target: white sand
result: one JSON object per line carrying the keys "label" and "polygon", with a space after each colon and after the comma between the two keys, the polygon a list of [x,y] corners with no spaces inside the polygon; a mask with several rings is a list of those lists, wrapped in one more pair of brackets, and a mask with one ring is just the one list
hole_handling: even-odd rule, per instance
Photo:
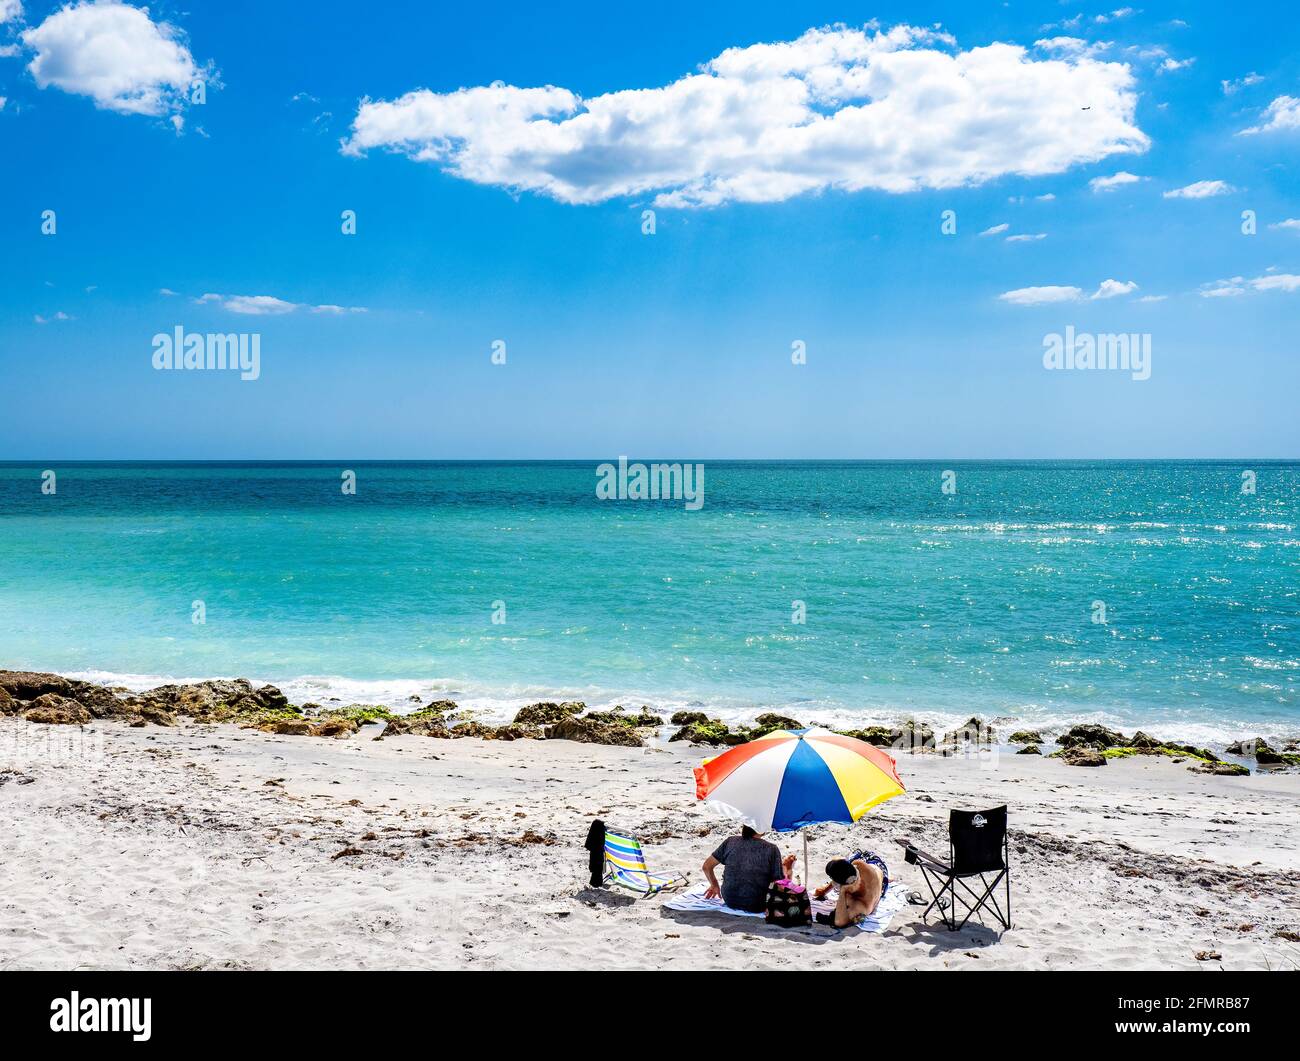
{"label": "white sand", "polygon": [[[0,814],[6,841],[0,872],[0,968],[807,968],[1300,968],[1300,945],[1275,936],[1277,930],[1300,932],[1300,775],[1210,778],[1160,758],[1121,760],[1090,770],[1025,755],[963,760],[904,754],[899,767],[910,794],[887,803],[851,829],[829,825],[813,831],[813,864],[864,843],[885,854],[895,878],[922,887],[891,838],[907,834],[939,854],[948,807],[1011,806],[1014,928],[1003,935],[975,924],[954,935],[908,906],[884,935],[781,932],[756,920],[670,913],[659,901],[586,888],[585,830],[595,816],[642,835],[653,868],[692,872],[729,830],[695,801],[691,768],[711,751],[677,744],[635,749],[530,741],[278,737],[225,725],[135,729],[104,720],[81,731],[0,718]],[[1218,951],[1222,960],[1197,961],[1197,951]],[[796,837],[779,837],[785,850],[800,851]],[[523,842],[526,830],[551,842]]]}

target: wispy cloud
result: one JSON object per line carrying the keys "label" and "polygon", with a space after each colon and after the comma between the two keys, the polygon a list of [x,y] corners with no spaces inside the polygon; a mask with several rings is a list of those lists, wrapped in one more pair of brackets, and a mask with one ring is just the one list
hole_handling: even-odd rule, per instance
{"label": "wispy cloud", "polygon": [[1034,46],[1041,50],[1055,52],[1067,57],[1094,57],[1108,50],[1112,43],[1107,41],[1091,42],[1072,36],[1059,36],[1035,41]]}
{"label": "wispy cloud", "polygon": [[1135,124],[1136,84],[1129,65],[1056,52],[1039,59],[1023,46],[1000,42],[962,52],[951,35],[906,25],[879,32],[836,26],[810,30],[796,40],[727,49],[695,72],[662,87],[611,92],[586,99],[562,87],[478,86],[440,94],[421,88],[392,100],[362,100],[342,150],[351,156],[382,148],[436,165],[457,178],[518,191],[533,191],[567,203],[597,203],[617,197],[656,193],[656,206],[701,207],[736,202],[772,202],[823,190],[905,192],[979,184],[1008,175],[1046,175],[1118,154],[1146,151],[1150,140]]}
{"label": "wispy cloud", "polygon": [[1204,298],[1238,297],[1252,292],[1280,292],[1289,293],[1300,290],[1300,275],[1281,273],[1267,273],[1262,276],[1251,279],[1238,276],[1203,285],[1198,293]]}
{"label": "wispy cloud", "polygon": [[979,233],[979,236],[986,237],[1000,234],[1005,232],[1010,228],[1009,223],[1002,223],[990,227]]}
{"label": "wispy cloud", "polygon": [[1135,175],[1126,171],[1119,171],[1112,175],[1094,178],[1089,181],[1089,186],[1094,193],[1107,192],[1131,184],[1141,182],[1147,178]]}
{"label": "wispy cloud", "polygon": [[1252,71],[1252,72],[1239,79],[1221,80],[1221,87],[1224,95],[1231,96],[1243,88],[1252,86],[1265,80],[1262,76]]}
{"label": "wispy cloud", "polygon": [[34,322],[39,325],[75,320],[74,317],[62,311],[58,311],[50,316],[35,315]]}
{"label": "wispy cloud", "polygon": [[1129,294],[1138,289],[1138,283],[1131,281],[1120,282],[1111,278],[1102,281],[1097,290],[1092,295],[1085,295],[1084,290],[1076,286],[1041,286],[1021,288],[1005,292],[997,296],[1000,300],[1015,305],[1027,306],[1045,304],[1077,302],[1088,300],[1102,300]]}
{"label": "wispy cloud", "polygon": [[1179,198],[1184,199],[1200,199],[1229,194],[1238,190],[1223,180],[1207,180],[1193,183],[1183,187],[1163,192],[1163,197],[1167,199]]}
{"label": "wispy cloud", "polygon": [[1023,306],[1080,301],[1084,292],[1076,286],[1037,286],[1017,289],[1001,293],[997,298],[1010,304]]}
{"label": "wispy cloud", "polygon": [[1270,229],[1289,230],[1300,231],[1300,219],[1289,218],[1279,222],[1268,225]]}
{"label": "wispy cloud", "polygon": [[292,302],[268,295],[230,295],[207,293],[193,300],[198,304],[213,304],[224,310],[242,315],[265,316],[285,315],[301,310],[317,313],[338,314],[367,312],[365,307],[345,307],[331,304],[319,305]]}
{"label": "wispy cloud", "polygon": [[1019,234],[1011,235],[1006,237],[1006,242],[1032,242],[1041,240],[1046,238],[1046,233],[1038,233],[1036,234]]}

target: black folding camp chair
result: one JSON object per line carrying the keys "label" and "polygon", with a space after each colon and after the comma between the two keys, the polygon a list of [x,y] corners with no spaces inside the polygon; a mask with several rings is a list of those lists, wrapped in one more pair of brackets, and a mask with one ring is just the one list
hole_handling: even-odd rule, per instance
{"label": "black folding camp chair", "polygon": [[[950,855],[947,862],[926,853],[905,839],[898,840],[906,848],[905,861],[919,867],[932,895],[932,900],[923,913],[923,919],[937,905],[945,925],[954,932],[962,928],[979,909],[987,909],[1005,929],[1011,928],[1011,903],[1007,825],[1007,808],[1003,806],[981,812],[951,810],[949,823]],[[994,890],[1005,880],[1006,913],[1004,914]],[[958,903],[965,909],[965,916],[957,923]]]}

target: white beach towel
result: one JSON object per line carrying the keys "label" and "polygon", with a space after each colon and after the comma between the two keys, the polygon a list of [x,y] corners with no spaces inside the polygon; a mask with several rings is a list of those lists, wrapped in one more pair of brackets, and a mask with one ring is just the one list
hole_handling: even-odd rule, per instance
{"label": "white beach towel", "polygon": [[[715,913],[732,916],[762,918],[764,914],[741,910],[729,907],[720,898],[706,899],[704,895],[707,886],[702,884],[690,891],[673,897],[663,903],[663,907],[677,911],[699,913]],[[888,928],[893,915],[907,904],[907,888],[897,882],[891,884],[872,915],[860,921],[856,926],[861,932],[882,933]],[[832,891],[826,901],[812,901],[814,914],[820,912],[830,913],[834,909],[836,892]],[[810,927],[829,928],[824,925]]]}

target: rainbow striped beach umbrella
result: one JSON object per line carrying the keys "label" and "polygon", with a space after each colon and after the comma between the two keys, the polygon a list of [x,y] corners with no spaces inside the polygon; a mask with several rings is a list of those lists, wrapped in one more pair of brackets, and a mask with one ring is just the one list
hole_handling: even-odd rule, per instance
{"label": "rainbow striped beach umbrella", "polygon": [[[851,824],[876,805],[905,792],[893,758],[886,752],[862,741],[818,728],[788,731],[779,730],[734,748],[694,768],[697,799],[709,802],[726,815],[743,820],[759,832],[797,830],[813,824],[832,822]],[[804,866],[808,865],[806,832],[804,839]]]}
{"label": "rainbow striped beach umbrella", "polygon": [[746,822],[758,831],[792,831],[810,825],[827,822],[852,823],[876,805],[905,791],[892,757],[883,750],[859,740],[816,728],[793,731],[779,730],[734,748],[694,768],[697,798],[717,805],[719,809]]}

